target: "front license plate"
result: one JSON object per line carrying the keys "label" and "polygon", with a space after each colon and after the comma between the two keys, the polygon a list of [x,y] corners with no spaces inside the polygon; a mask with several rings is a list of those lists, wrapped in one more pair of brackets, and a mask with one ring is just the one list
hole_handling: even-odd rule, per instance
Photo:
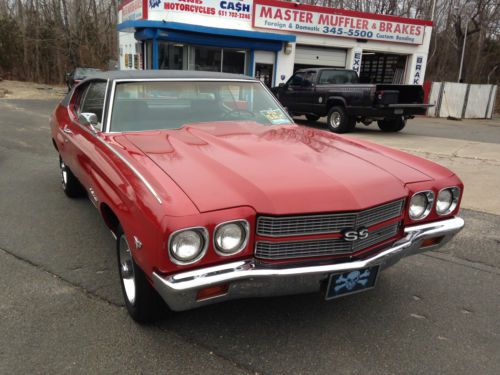
{"label": "front license plate", "polygon": [[350,271],[339,274],[334,274],[330,275],[325,299],[327,300],[347,295],[364,291],[373,288],[375,285],[379,269],[378,265],[373,267]]}
{"label": "front license plate", "polygon": [[403,114],[404,110],[403,112],[403,109],[396,109],[393,111],[395,112],[393,113],[398,115]]}

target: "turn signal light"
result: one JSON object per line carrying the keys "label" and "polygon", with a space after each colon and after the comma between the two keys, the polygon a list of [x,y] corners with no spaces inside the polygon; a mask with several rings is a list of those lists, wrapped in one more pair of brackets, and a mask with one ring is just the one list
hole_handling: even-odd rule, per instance
{"label": "turn signal light", "polygon": [[441,242],[444,237],[442,236],[440,237],[429,238],[422,241],[421,248],[429,247],[432,246],[437,245]]}
{"label": "turn signal light", "polygon": [[197,301],[205,300],[208,299],[220,296],[227,294],[229,288],[229,284],[222,284],[220,285],[212,286],[199,290],[197,294]]}

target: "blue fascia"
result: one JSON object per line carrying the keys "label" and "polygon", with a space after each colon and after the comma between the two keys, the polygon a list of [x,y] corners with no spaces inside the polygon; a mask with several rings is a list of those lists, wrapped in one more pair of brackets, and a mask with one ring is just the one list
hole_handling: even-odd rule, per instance
{"label": "blue fascia", "polygon": [[294,35],[260,32],[241,30],[218,28],[188,24],[173,22],[142,20],[129,20],[117,25],[118,31],[131,32],[141,29],[165,29],[183,32],[197,33],[215,35],[219,35],[223,37],[229,37],[255,39],[262,41],[289,42],[295,42],[296,38]]}

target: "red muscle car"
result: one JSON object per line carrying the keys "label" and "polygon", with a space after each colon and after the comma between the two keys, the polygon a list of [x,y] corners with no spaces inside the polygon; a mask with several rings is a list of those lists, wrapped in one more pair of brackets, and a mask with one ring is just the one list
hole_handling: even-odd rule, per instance
{"label": "red muscle car", "polygon": [[140,72],[109,72],[86,80],[74,87],[55,109],[51,121],[53,143],[59,155],[63,191],[70,197],[88,195],[117,241],[118,266],[126,306],[131,316],[140,323],[154,318],[161,297],[171,310],[182,311],[217,302],[241,298],[319,292],[329,299],[373,288],[380,271],[404,257],[440,247],[460,231],[465,222],[457,216],[464,185],[453,172],[432,162],[402,152],[364,141],[346,138],[329,132],[296,125],[264,85],[250,77],[216,73],[181,71],[144,71]]}

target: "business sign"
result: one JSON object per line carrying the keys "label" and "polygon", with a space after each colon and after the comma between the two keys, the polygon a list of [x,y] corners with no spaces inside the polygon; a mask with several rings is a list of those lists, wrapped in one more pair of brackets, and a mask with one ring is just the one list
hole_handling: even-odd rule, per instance
{"label": "business sign", "polygon": [[212,26],[220,27],[224,27],[224,24],[217,24],[215,20],[221,18],[238,20],[250,22],[252,14],[252,0],[241,0],[237,1],[233,0],[149,0],[149,11],[150,19],[156,19],[160,18],[169,21],[189,23],[193,23],[191,19],[185,18],[193,15],[207,17],[212,19]]}
{"label": "business sign", "polygon": [[357,47],[353,49],[352,54],[352,60],[351,69],[355,71],[358,75],[359,77],[360,73],[362,57],[362,49]]}
{"label": "business sign", "polygon": [[423,83],[425,71],[426,57],[427,56],[421,55],[416,55],[415,58],[415,65],[412,83],[416,85],[422,85]]}
{"label": "business sign", "polygon": [[416,20],[390,16],[366,14],[360,12],[348,11],[330,8],[264,0],[254,0],[254,9],[253,26],[257,28],[280,30],[281,31],[306,33],[336,37],[342,37],[412,44],[423,44],[425,25],[432,25],[431,21]]}
{"label": "business sign", "polygon": [[133,20],[143,19],[143,0],[130,0],[128,1],[123,1],[121,5],[121,22]]}

